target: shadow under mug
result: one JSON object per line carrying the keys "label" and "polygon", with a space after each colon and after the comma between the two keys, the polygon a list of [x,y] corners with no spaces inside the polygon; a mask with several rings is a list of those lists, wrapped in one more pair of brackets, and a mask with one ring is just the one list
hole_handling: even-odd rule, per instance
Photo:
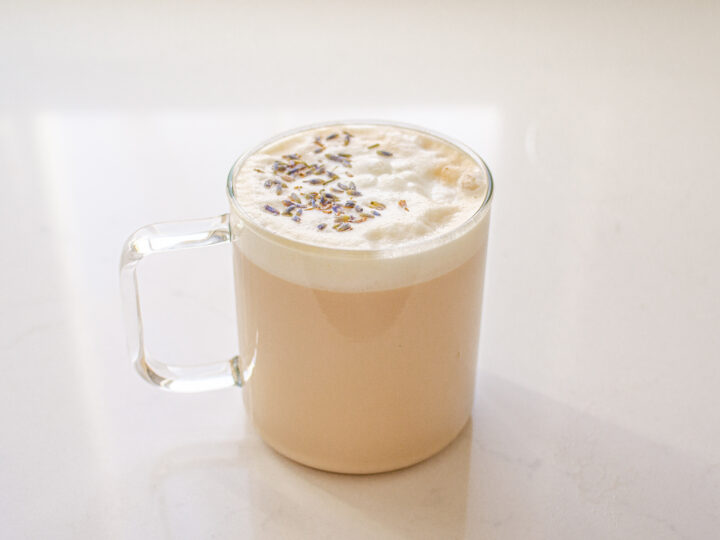
{"label": "shadow under mug", "polygon": [[[464,427],[472,409],[489,222],[493,185],[489,170],[479,156],[463,145],[423,129],[399,124],[366,121],[318,124],[278,135],[241,156],[230,170],[227,183],[230,212],[214,218],[150,225],[137,230],[127,241],[122,251],[120,279],[131,356],[139,375],[154,385],[171,391],[194,392],[234,386],[243,387],[244,403],[256,429],[268,444],[286,457],[315,468],[342,473],[372,473],[402,468],[426,459],[448,445]],[[399,247],[364,250],[330,248],[281,237],[255,223],[234,195],[234,181],[248,156],[276,141],[300,132],[334,126],[346,128],[356,125],[409,129],[465,153],[481,168],[488,181],[486,196],[478,210],[463,224],[442,235]],[[232,243],[236,299],[239,354],[228,361],[194,367],[174,366],[150,357],[145,345],[137,280],[137,264],[148,254]]]}

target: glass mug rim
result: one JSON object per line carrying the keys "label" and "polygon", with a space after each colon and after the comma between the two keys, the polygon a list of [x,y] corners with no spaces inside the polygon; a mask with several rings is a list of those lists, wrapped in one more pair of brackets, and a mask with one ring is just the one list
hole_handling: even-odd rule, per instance
{"label": "glass mug rim", "polygon": [[[240,216],[244,227],[248,227],[265,239],[286,248],[313,252],[319,255],[348,259],[367,258],[395,258],[427,251],[461,237],[483,219],[491,205],[494,192],[494,184],[490,169],[484,161],[476,152],[466,145],[447,136],[419,126],[395,121],[353,119],[321,122],[306,125],[279,133],[248,149],[234,162],[228,174],[226,186],[226,193],[230,203],[232,212]],[[302,132],[325,127],[350,125],[397,127],[414,131],[433,137],[455,148],[468,156],[485,172],[487,179],[487,189],[485,197],[479,208],[465,221],[456,227],[437,236],[397,246],[366,249],[341,248],[293,239],[271,231],[255,221],[252,217],[241,205],[234,192],[234,180],[247,159],[265,147],[280,140]]]}

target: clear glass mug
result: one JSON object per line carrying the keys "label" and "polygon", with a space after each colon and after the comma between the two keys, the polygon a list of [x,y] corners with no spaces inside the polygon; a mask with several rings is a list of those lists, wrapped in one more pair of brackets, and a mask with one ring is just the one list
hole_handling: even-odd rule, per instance
{"label": "clear glass mug", "polygon": [[[488,230],[493,189],[491,174],[480,157],[464,145],[418,127],[364,121],[328,123],[300,128],[265,141],[239,158],[229,172],[227,184],[230,212],[215,218],[149,225],[138,230],[126,241],[121,258],[121,287],[131,356],[138,373],[149,382],[170,391],[195,392],[233,386],[243,387],[243,398],[254,425],[266,443],[285,456],[314,468],[343,473],[372,473],[402,468],[423,460],[445,447],[459,434],[469,418],[473,401]],[[357,250],[320,247],[279,236],[253,222],[234,195],[234,179],[247,157],[277,140],[308,129],[347,124],[386,125],[412,129],[461,150],[483,169],[489,184],[483,204],[469,220],[446,234],[409,245],[387,249]],[[196,367],[176,366],[152,358],[145,347],[136,271],[139,261],[149,254],[227,243],[232,243],[238,332],[239,354],[232,359]]]}

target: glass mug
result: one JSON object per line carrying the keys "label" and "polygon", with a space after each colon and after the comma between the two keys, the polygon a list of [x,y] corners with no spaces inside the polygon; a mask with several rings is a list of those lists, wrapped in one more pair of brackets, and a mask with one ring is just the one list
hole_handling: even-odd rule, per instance
{"label": "glass mug", "polygon": [[[374,473],[406,467],[432,456],[453,441],[469,419],[473,400],[488,231],[494,182],[486,165],[470,148],[423,129],[399,124],[361,121],[318,124],[280,134],[242,155],[230,170],[227,181],[230,212],[214,218],[150,225],[138,230],[126,241],[121,258],[121,286],[131,356],[139,375],[154,385],[171,391],[194,392],[233,386],[242,387],[246,409],[263,440],[278,452],[298,462],[318,469],[346,473]],[[235,197],[233,181],[247,158],[275,141],[309,129],[357,124],[405,128],[442,142],[470,157],[487,176],[487,192],[479,209],[465,222],[446,233],[404,246],[361,250],[324,247],[279,236],[254,222]],[[168,365],[150,356],[144,343],[136,267],[143,257],[155,253],[220,244],[232,243],[238,332],[239,354],[228,361],[194,367]],[[329,286],[316,287],[319,274]]]}

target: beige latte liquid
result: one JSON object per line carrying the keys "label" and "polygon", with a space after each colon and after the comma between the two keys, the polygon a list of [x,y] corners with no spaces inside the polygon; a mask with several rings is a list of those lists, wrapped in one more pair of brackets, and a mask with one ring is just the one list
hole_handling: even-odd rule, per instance
{"label": "beige latte liquid", "polygon": [[392,470],[421,461],[440,450],[456,437],[468,419],[472,407],[485,254],[481,249],[457,269],[424,283],[380,292],[343,293],[318,290],[285,281],[255,266],[237,249],[235,254],[236,287],[245,302],[237,317],[241,322],[241,350],[246,358],[256,358],[252,373],[244,389],[247,409],[263,439],[281,454],[312,467],[341,472],[364,473]]}
{"label": "beige latte liquid", "polygon": [[[348,142],[342,155],[359,156],[353,164],[340,163],[327,185],[354,184],[324,206],[315,204],[317,166],[311,174],[290,178],[281,175],[298,162],[306,164],[316,153],[303,148],[301,138],[281,142],[279,150],[266,149],[251,166],[257,177],[243,182],[280,178],[288,185],[275,184],[247,197],[256,205],[248,213],[282,207],[295,192],[304,212],[285,214],[264,211],[260,229],[246,216],[234,215],[233,251],[241,366],[245,372],[244,399],[253,423],[265,441],[281,454],[312,467],[344,473],[373,473],[405,467],[433,455],[452,441],[467,422],[472,407],[479,334],[489,213],[478,216],[469,165],[464,165],[465,154],[420,134],[410,142],[420,148],[436,148],[458,164],[457,175],[431,162],[425,173],[428,190],[417,190],[409,180],[406,194],[393,178],[416,170],[413,160],[402,161],[391,173],[381,173],[373,154],[364,161],[360,155],[375,139],[384,141],[382,160],[402,155],[404,140],[368,127],[342,130],[362,141],[354,146]],[[398,237],[405,234],[430,236],[445,225],[448,230],[465,225],[465,230],[411,256],[361,257],[348,262],[334,256],[333,248],[359,247],[369,252],[419,239]],[[441,188],[469,189],[453,199],[435,185],[434,170],[453,175],[456,185],[440,177]],[[438,209],[457,209],[475,217],[472,224],[465,218],[450,223]],[[310,141],[328,146],[336,139],[329,130],[306,134]],[[364,219],[344,202],[381,210]],[[295,160],[277,174],[273,162]],[[274,233],[293,242],[268,238],[263,229],[274,229]],[[416,167],[422,170],[422,154]],[[329,227],[317,227],[326,220]],[[352,228],[338,228],[348,222]]]}

